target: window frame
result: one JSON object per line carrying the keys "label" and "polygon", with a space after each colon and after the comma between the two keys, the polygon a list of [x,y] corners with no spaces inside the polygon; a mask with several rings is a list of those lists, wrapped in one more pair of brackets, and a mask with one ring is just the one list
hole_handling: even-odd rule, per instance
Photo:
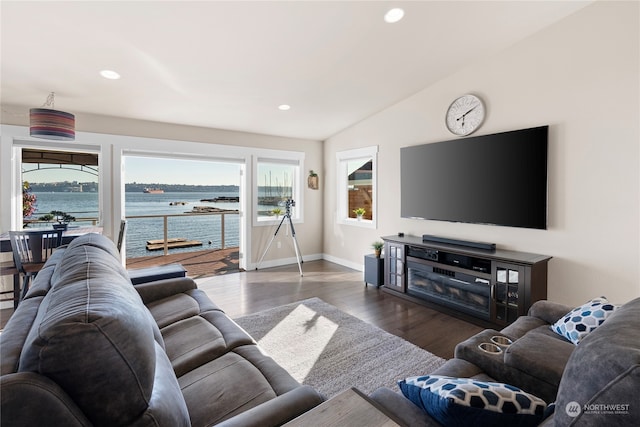
{"label": "window frame", "polygon": [[[378,217],[377,202],[377,167],[378,145],[342,151],[336,153],[336,168],[337,172],[336,183],[337,186],[336,191],[336,218],[338,224],[377,229]],[[370,158],[372,162],[372,220],[365,219],[359,220],[349,217],[348,182],[348,170],[347,165],[349,161]]]}
{"label": "window frame", "polygon": [[23,149],[30,149],[76,153],[87,153],[97,155],[98,161],[98,213],[97,226],[102,227],[104,223],[105,210],[105,205],[104,200],[107,187],[104,182],[105,177],[104,168],[105,166],[102,149],[99,145],[80,144],[76,143],[75,144],[57,141],[51,141],[45,145],[39,141],[31,141],[19,139],[15,139],[11,147],[12,153],[12,158],[11,162],[12,170],[12,180],[11,229],[18,230],[23,230],[22,203],[23,168],[22,155]]}
{"label": "window frame", "polygon": [[[252,169],[253,173],[252,218],[252,223],[254,227],[265,226],[271,226],[279,224],[283,217],[263,217],[258,216],[258,197],[259,179],[258,168],[260,163],[277,164],[294,167],[292,179],[292,197],[296,205],[292,209],[291,219],[293,223],[304,223],[304,202],[303,197],[304,193],[303,188],[302,178],[304,167],[304,153],[296,152],[278,152],[280,153],[253,156]],[[281,210],[285,211],[284,205]]]}

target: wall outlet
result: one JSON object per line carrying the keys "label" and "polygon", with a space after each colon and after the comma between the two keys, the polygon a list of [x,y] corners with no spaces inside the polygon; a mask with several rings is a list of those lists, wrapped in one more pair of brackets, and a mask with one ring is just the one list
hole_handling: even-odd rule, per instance
{"label": "wall outlet", "polygon": [[279,250],[281,247],[281,241],[277,241],[276,244],[276,246]]}

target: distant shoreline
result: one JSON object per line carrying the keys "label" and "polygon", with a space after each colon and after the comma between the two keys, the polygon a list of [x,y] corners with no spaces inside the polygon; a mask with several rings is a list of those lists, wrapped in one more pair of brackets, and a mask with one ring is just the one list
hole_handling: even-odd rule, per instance
{"label": "distant shoreline", "polygon": [[[178,184],[140,183],[125,183],[125,192],[130,193],[142,192],[146,188],[159,188],[167,192],[211,192],[224,193],[239,192],[239,185],[200,185]],[[98,184],[94,182],[81,183],[81,182],[67,182],[43,183],[29,182],[30,190],[34,192],[77,192],[79,187],[81,192],[93,192],[97,191]]]}
{"label": "distant shoreline", "polygon": [[150,184],[132,183],[129,184],[125,183],[125,192],[141,192],[146,188],[162,189],[165,192],[221,192],[225,193],[230,192],[239,192],[239,186],[235,185],[199,185],[177,184],[162,184],[154,183]]}
{"label": "distant shoreline", "polygon": [[[166,193],[233,193],[238,194],[240,189],[238,185],[194,185],[180,184],[135,183],[131,184],[125,184],[125,193],[143,193],[144,188],[154,188],[163,190]],[[97,183],[62,182],[54,183],[30,183],[30,190],[35,193],[49,193],[53,192],[66,193],[74,192],[87,193],[94,193],[98,191]],[[269,191],[278,193],[283,189],[278,187],[258,186],[259,191]],[[287,192],[291,192],[290,188],[286,188]]]}

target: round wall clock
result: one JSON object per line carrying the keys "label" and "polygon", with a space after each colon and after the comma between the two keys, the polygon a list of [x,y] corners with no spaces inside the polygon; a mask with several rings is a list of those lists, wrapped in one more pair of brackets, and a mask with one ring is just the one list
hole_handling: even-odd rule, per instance
{"label": "round wall clock", "polygon": [[458,98],[452,102],[447,111],[445,120],[447,128],[454,134],[460,136],[469,135],[480,127],[483,122],[485,115],[485,110],[483,102],[478,96],[467,94]]}

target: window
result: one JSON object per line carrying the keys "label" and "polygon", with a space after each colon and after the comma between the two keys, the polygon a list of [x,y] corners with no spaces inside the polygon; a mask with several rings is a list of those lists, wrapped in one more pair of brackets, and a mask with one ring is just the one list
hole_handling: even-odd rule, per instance
{"label": "window", "polygon": [[376,192],[377,146],[345,151],[337,153],[337,169],[338,173],[337,182],[338,187],[337,194],[338,222],[343,223],[375,228],[377,224]]}
{"label": "window", "polygon": [[23,197],[22,213],[23,226],[29,228],[50,227],[52,223],[73,221],[74,225],[95,225],[100,222],[101,214],[99,196],[99,166],[98,153],[74,151],[57,151],[34,148],[23,148],[21,158],[21,173]]}
{"label": "window", "polygon": [[255,163],[254,174],[255,189],[254,208],[256,223],[270,223],[281,220],[289,208],[292,220],[301,220],[302,205],[300,187],[300,160],[258,158]]}
{"label": "window", "polygon": [[[196,160],[184,154],[173,153],[171,157],[164,157],[159,153],[143,155],[124,154],[125,217],[128,221],[126,245],[127,262],[135,262],[134,258],[166,255],[163,250],[157,250],[148,244],[149,239],[164,242],[164,225],[169,239],[183,240],[200,243],[192,246],[186,243],[181,247],[178,243],[168,253],[200,252],[204,250],[240,248],[240,214],[243,195],[240,189],[241,164],[233,161],[219,161],[201,156]],[[167,170],[173,171],[169,176]]]}

